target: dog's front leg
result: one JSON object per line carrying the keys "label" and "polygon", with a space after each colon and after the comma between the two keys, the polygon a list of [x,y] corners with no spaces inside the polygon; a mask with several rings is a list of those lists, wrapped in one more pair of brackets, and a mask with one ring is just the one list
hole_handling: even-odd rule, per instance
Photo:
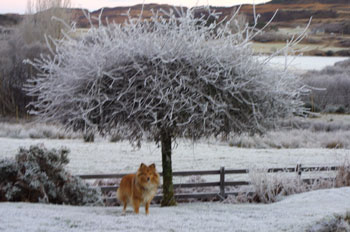
{"label": "dog's front leg", "polygon": [[149,214],[149,210],[150,202],[149,200],[145,205],[145,212],[147,216]]}
{"label": "dog's front leg", "polygon": [[141,200],[135,199],[133,201],[134,212],[137,214],[139,213],[140,201]]}

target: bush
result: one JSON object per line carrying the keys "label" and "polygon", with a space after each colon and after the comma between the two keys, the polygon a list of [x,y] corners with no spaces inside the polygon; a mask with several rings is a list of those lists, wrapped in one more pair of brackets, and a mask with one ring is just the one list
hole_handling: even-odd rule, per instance
{"label": "bush", "polygon": [[275,42],[280,41],[284,42],[291,38],[289,37],[291,36],[281,33],[280,33],[273,31],[268,31],[270,32],[265,32],[257,35],[254,39],[254,41],[261,42]]}
{"label": "bush", "polygon": [[335,53],[331,50],[329,50],[326,52],[326,56],[333,56],[334,54]]}
{"label": "bush", "polygon": [[254,194],[251,200],[254,202],[263,203],[270,203],[278,201],[281,197],[298,193],[305,192],[311,187],[306,185],[295,173],[291,173],[288,177],[288,172],[272,173],[265,169],[253,169],[249,171],[249,176],[254,189]]}
{"label": "bush", "polygon": [[60,204],[81,205],[98,205],[102,204],[100,189],[91,188],[79,178],[72,175],[63,168],[69,163],[68,156],[69,151],[66,149],[55,150],[55,149],[49,150],[42,146],[36,146],[32,146],[28,149],[20,148],[19,153],[16,155],[15,160],[6,159],[0,161],[0,201],[13,201],[36,202]]}
{"label": "bush", "polygon": [[350,212],[348,212],[344,215],[346,216],[336,215],[330,219],[327,219],[323,221],[318,223],[306,231],[309,232],[346,232],[350,231]]}
{"label": "bush", "polygon": [[[254,188],[254,194],[250,201],[255,202],[268,203],[275,202],[281,199],[281,197],[313,190],[347,186],[350,186],[350,169],[349,162],[344,162],[340,168],[337,172],[335,180],[320,177],[313,180],[309,183],[304,181],[294,172],[289,173],[286,171],[276,173],[272,173],[265,169],[254,169],[250,170],[249,175],[252,184]],[[350,217],[348,217],[348,222],[350,222]]]}

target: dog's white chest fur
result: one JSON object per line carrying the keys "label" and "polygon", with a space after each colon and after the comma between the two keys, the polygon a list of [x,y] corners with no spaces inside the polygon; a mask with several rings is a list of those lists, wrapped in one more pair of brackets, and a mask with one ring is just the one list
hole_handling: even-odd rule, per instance
{"label": "dog's white chest fur", "polygon": [[151,200],[153,200],[151,199],[155,196],[157,189],[158,188],[154,188],[144,192],[143,195],[143,202],[141,203],[145,204]]}

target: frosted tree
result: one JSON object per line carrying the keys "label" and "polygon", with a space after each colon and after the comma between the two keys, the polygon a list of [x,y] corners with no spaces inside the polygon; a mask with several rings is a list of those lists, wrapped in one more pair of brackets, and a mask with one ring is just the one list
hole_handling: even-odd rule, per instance
{"label": "frosted tree", "polygon": [[66,22],[71,22],[72,14],[71,10],[68,9],[71,7],[71,0],[27,0],[26,15],[23,21],[19,26],[22,36],[26,43],[41,42],[45,43],[45,39],[44,34],[48,37],[58,38],[62,38],[62,29],[64,29],[63,24],[53,18],[58,18]]}
{"label": "frosted tree", "polygon": [[[120,130],[132,142],[140,142],[145,135],[151,136],[161,145],[163,176],[163,195],[162,206],[176,205],[173,192],[171,155],[173,140],[179,137],[186,137],[195,140],[202,137],[217,136],[243,132],[262,133],[268,128],[273,127],[279,119],[304,112],[301,96],[305,91],[298,78],[285,70],[274,70],[269,65],[269,58],[262,60],[252,54],[251,39],[256,33],[255,28],[246,26],[240,30],[231,31],[233,18],[225,22],[208,24],[206,18],[218,18],[217,14],[209,10],[206,17],[195,17],[195,8],[187,11],[155,12],[148,21],[138,18],[131,18],[122,25],[112,24],[91,26],[90,30],[79,39],[73,38],[67,33],[63,39],[53,41],[55,49],[52,56],[46,56],[30,62],[41,73],[27,85],[28,94],[37,98],[32,104],[33,112],[43,121],[59,121],[67,128],[84,131],[91,130],[105,134],[114,129]],[[296,38],[288,42],[285,51],[300,39]]]}

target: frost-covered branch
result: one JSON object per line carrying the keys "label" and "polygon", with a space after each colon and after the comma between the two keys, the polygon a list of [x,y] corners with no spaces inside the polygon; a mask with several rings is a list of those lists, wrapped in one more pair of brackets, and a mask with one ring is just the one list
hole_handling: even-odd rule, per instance
{"label": "frost-covered branch", "polygon": [[[144,133],[151,133],[156,139],[162,129],[170,130],[174,136],[188,136],[195,138],[233,132],[262,132],[267,128],[272,127],[278,119],[296,114],[302,114],[304,110],[301,96],[306,90],[299,82],[299,78],[291,73],[272,69],[267,62],[259,61],[258,57],[254,56],[250,46],[251,36],[247,36],[253,29],[248,26],[234,33],[224,22],[219,28],[216,24],[207,25],[206,18],[194,18],[194,9],[186,12],[180,11],[164,14],[154,13],[150,20],[134,19],[130,17],[124,25],[110,24],[105,26],[93,27],[80,39],[63,39],[55,41],[56,47],[55,56],[32,61],[31,64],[43,72],[27,85],[27,90],[31,96],[36,96],[37,100],[32,103],[34,109],[33,113],[39,116],[41,120],[62,122],[66,127],[81,130],[94,129],[104,133],[116,128],[124,128],[131,140],[140,139]],[[217,17],[217,13],[209,11],[209,16]]]}

